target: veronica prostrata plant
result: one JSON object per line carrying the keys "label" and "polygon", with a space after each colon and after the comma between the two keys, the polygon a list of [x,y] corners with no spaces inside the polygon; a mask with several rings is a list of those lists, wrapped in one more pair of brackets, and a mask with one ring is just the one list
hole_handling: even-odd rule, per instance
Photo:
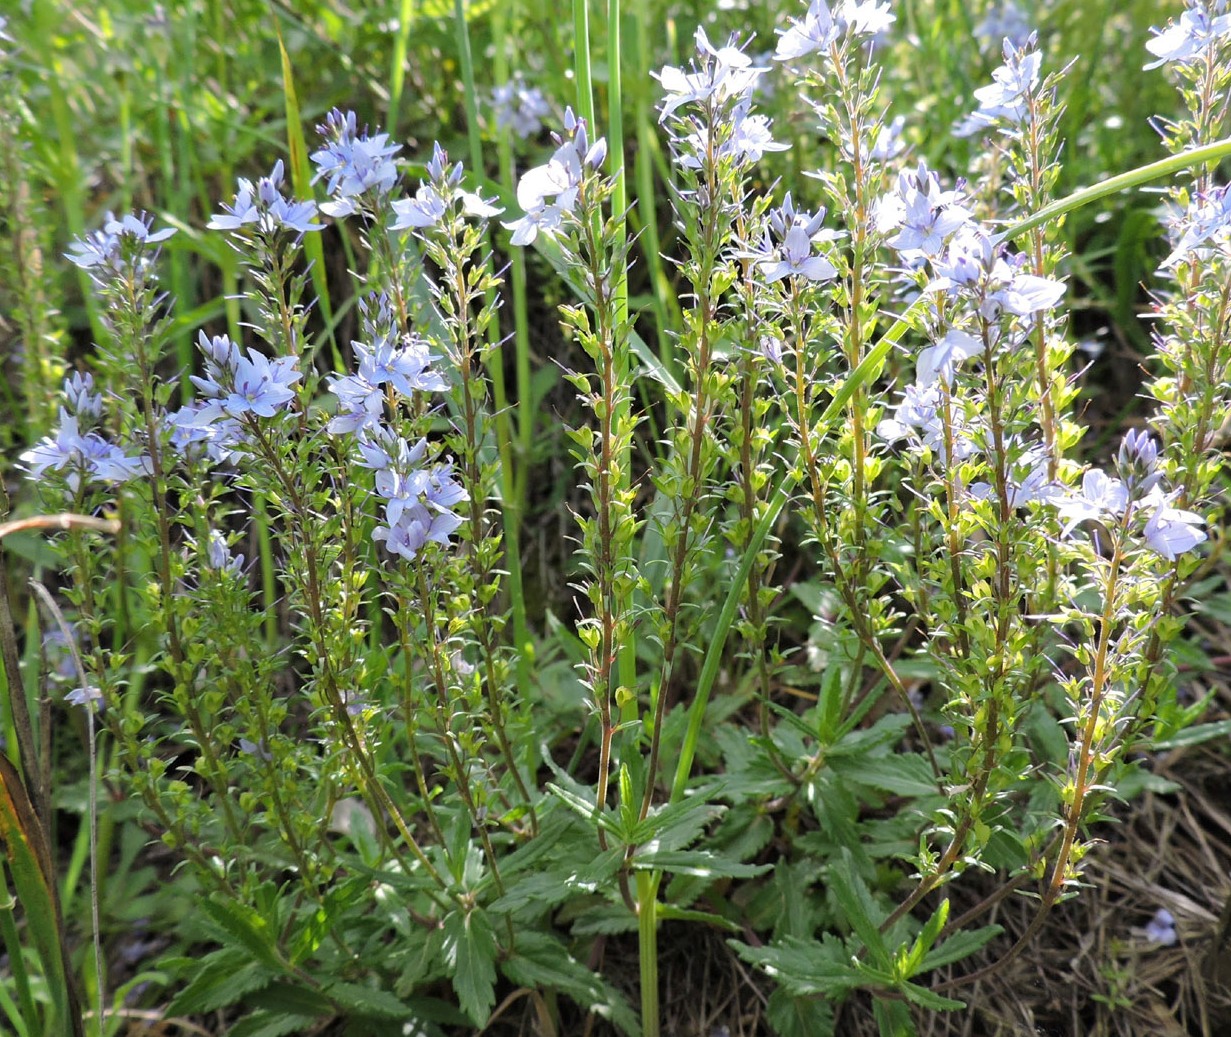
{"label": "veronica prostrata plant", "polygon": [[[20,457],[48,510],[117,513],[125,531],[111,547],[74,528],[57,542],[86,677],[65,701],[93,709],[115,748],[114,773],[202,890],[193,936],[215,946],[189,963],[170,1012],[244,1011],[236,1033],[287,1032],[337,1017],[424,1033],[488,1024],[501,994],[526,989],[546,1020],[556,990],[628,1034],[660,1032],[658,940],[664,920],[728,932],[735,952],[775,980],[768,1020],[780,1035],[835,1034],[855,991],[870,995],[882,1033],[913,1033],[917,1013],[962,1007],[951,994],[1021,953],[1054,906],[1080,888],[1091,832],[1151,739],[1196,717],[1175,701],[1168,649],[1183,629],[1176,613],[1220,541],[1211,525],[1228,383],[1228,195],[1203,165],[1169,194],[1149,390],[1157,406],[1101,467],[1087,462],[1066,310],[1065,253],[1051,225],[1013,226],[1054,201],[1067,69],[1047,70],[1035,35],[1014,29],[961,132],[983,148],[970,170],[950,170],[917,154],[918,132],[882,87],[881,56],[900,45],[887,2],[811,3],[761,60],[751,39],[695,33],[691,59],[656,72],[673,231],[667,263],[680,319],[657,358],[643,346],[623,283],[635,250],[619,202],[623,159],[570,107],[544,156],[517,179],[515,211],[436,144],[412,192],[396,141],[333,109],[311,157],[323,203],[289,192],[284,164],[238,185],[206,227],[233,251],[245,282],[243,339],[203,331],[185,391],[167,369],[172,304],[160,284],[160,248],[173,234],[142,214],[113,217],[69,249],[96,289],[104,333],[87,371],[66,378],[58,427]],[[507,630],[521,584],[509,581],[503,435],[490,376],[500,363],[501,266],[492,246],[537,249],[573,292],[558,316],[573,350],[562,374],[577,396],[566,426],[578,489],[565,644],[573,653],[577,723],[547,715],[534,660]],[[1174,154],[1217,142],[1224,126],[1231,19],[1220,4],[1195,3],[1148,46],[1178,80],[1185,116],[1159,125]],[[357,337],[334,359],[321,352],[303,243],[327,228],[352,251]],[[787,143],[758,104],[771,74],[791,80],[827,161],[800,177],[773,180]],[[587,960],[596,939],[637,931],[641,1016]],[[497,126],[531,139],[552,107],[516,78],[493,94]],[[1032,897],[1032,920],[1008,941],[985,918],[1008,895]],[[951,919],[949,888],[984,873],[975,906]],[[980,952],[986,963],[940,983],[931,976]],[[797,638],[786,618],[802,606],[811,631]]]}

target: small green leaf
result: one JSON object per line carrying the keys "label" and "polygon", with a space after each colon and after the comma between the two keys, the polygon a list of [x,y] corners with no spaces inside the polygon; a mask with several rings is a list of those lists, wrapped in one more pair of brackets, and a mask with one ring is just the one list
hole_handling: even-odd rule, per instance
{"label": "small green leaf", "polygon": [[320,1024],[320,1018],[312,1015],[303,1015],[262,1010],[254,1013],[232,1026],[227,1032],[229,1037],[283,1037],[309,1032]]}
{"label": "small green leaf", "polygon": [[355,983],[336,982],[327,987],[323,993],[339,1008],[355,1015],[398,1019],[407,1017],[411,1011],[399,998],[387,991]]}
{"label": "small green leaf", "polygon": [[813,998],[794,997],[780,986],[771,994],[767,1007],[767,1018],[774,1033],[780,1037],[833,1037],[835,1021],[832,1008],[826,1002]]}
{"label": "small green leaf", "polygon": [[858,758],[830,756],[829,761],[833,770],[849,782],[870,787],[896,795],[915,797],[941,794],[927,757],[917,753],[895,753],[884,755]]}
{"label": "small green leaf", "polygon": [[884,913],[878,906],[862,877],[857,874],[851,852],[843,846],[840,854],[828,868],[829,890],[841,911],[844,918],[867,949],[875,965],[887,969],[891,967],[890,956],[878,927]]}
{"label": "small green leaf", "polygon": [[975,930],[964,930],[957,932],[938,947],[930,951],[923,959],[919,971],[928,971],[957,962],[976,952],[1004,930],[998,924]]}
{"label": "small green leaf", "polygon": [[201,899],[198,903],[199,908],[219,926],[236,939],[253,960],[275,973],[285,973],[286,965],[274,945],[276,937],[266,921],[251,908],[234,901],[212,897]]}
{"label": "small green leaf", "polygon": [[198,968],[191,981],[174,999],[167,1010],[170,1016],[187,1016],[201,1014],[239,1003],[245,996],[270,984],[274,978],[274,973],[258,964],[247,960],[237,950],[229,949],[211,955]]}
{"label": "small green leaf", "polygon": [[495,1001],[495,963],[497,947],[490,924],[485,913],[479,910],[464,912],[457,910],[446,916],[443,923],[444,953],[452,975],[453,986],[463,1010],[475,1025],[485,1026]]}
{"label": "small green leaf", "polygon": [[621,995],[605,981],[571,956],[563,945],[549,935],[532,931],[518,935],[514,952],[501,966],[501,970],[512,982],[534,989],[559,990],[586,1009],[613,1023],[627,1037],[640,1037],[640,1028],[635,1014]]}
{"label": "small green leaf", "polygon": [[762,874],[770,869],[771,865],[756,865],[739,862],[708,851],[698,850],[683,850],[640,853],[633,859],[633,867],[643,870],[659,870],[711,879],[727,877],[736,878],[747,878]]}

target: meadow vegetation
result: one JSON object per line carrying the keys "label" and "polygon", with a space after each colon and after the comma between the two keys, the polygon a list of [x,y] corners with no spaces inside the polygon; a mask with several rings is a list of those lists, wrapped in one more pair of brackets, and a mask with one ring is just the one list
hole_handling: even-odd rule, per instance
{"label": "meadow vegetation", "polygon": [[[1221,509],[1231,381],[1231,191],[1225,183],[1231,23],[1227,2],[776,2],[392,0],[157,4],[29,0],[0,23],[0,339],[3,343],[0,826],[8,894],[0,909],[0,1027],[21,1037],[155,1033],[410,1035],[1028,1033],[1034,1023],[975,1013],[980,992],[1049,943],[1055,918],[1089,895],[1112,821],[1159,810],[1161,752],[1226,741],[1219,699],[1228,604]],[[1132,973],[1109,951],[1087,1004],[1060,1032],[1133,1032]],[[1113,929],[1143,957],[1177,944],[1176,901],[1149,902]],[[1166,1032],[1219,1033],[1214,980],[1201,1012]]]}

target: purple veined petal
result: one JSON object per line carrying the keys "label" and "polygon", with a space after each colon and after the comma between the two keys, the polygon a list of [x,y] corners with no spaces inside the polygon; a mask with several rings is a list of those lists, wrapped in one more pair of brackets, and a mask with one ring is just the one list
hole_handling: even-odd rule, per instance
{"label": "purple veined petal", "polygon": [[993,294],[993,298],[1000,302],[1006,311],[1018,316],[1026,317],[1038,312],[1052,309],[1062,300],[1067,287],[1061,282],[1033,275],[1019,274],[1013,278],[1006,288]]}
{"label": "purple veined petal", "polygon": [[922,350],[917,363],[917,380],[921,386],[930,386],[939,381],[951,386],[956,368],[965,360],[982,352],[983,344],[979,338],[959,329],[952,329],[937,343]]}
{"label": "purple veined petal", "polygon": [[1204,524],[1204,519],[1196,513],[1170,507],[1164,503],[1155,509],[1147,521],[1143,535],[1149,548],[1168,560],[1173,561],[1180,555],[1189,551],[1207,539],[1206,533],[1197,527]]}

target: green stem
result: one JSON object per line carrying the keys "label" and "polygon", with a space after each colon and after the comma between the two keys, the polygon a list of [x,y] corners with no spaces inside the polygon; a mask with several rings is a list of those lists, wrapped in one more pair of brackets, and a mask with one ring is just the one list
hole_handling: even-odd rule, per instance
{"label": "green stem", "polygon": [[[531,645],[527,621],[520,554],[521,501],[524,496],[518,493],[518,472],[528,464],[529,440],[532,418],[528,417],[530,398],[528,348],[528,323],[525,319],[524,265],[521,296],[525,333],[518,345],[518,388],[521,407],[520,450],[514,449],[505,382],[499,324],[495,319],[487,327],[488,347],[484,363],[491,379],[500,472],[505,556],[516,649],[515,661],[518,687],[523,698],[529,697]],[[455,0],[454,8],[465,91],[471,169],[475,177],[483,178],[484,172],[472,51],[463,0]],[[485,291],[485,306],[495,306],[495,288],[493,284]],[[491,251],[488,247],[485,265],[491,275]],[[519,455],[520,464],[515,464],[515,455]],[[518,248],[516,258],[523,258]]]}
{"label": "green stem", "polygon": [[657,895],[662,872],[650,872],[638,872],[636,876],[641,1014],[643,1037],[660,1037],[660,1019],[658,979],[657,930]]}

